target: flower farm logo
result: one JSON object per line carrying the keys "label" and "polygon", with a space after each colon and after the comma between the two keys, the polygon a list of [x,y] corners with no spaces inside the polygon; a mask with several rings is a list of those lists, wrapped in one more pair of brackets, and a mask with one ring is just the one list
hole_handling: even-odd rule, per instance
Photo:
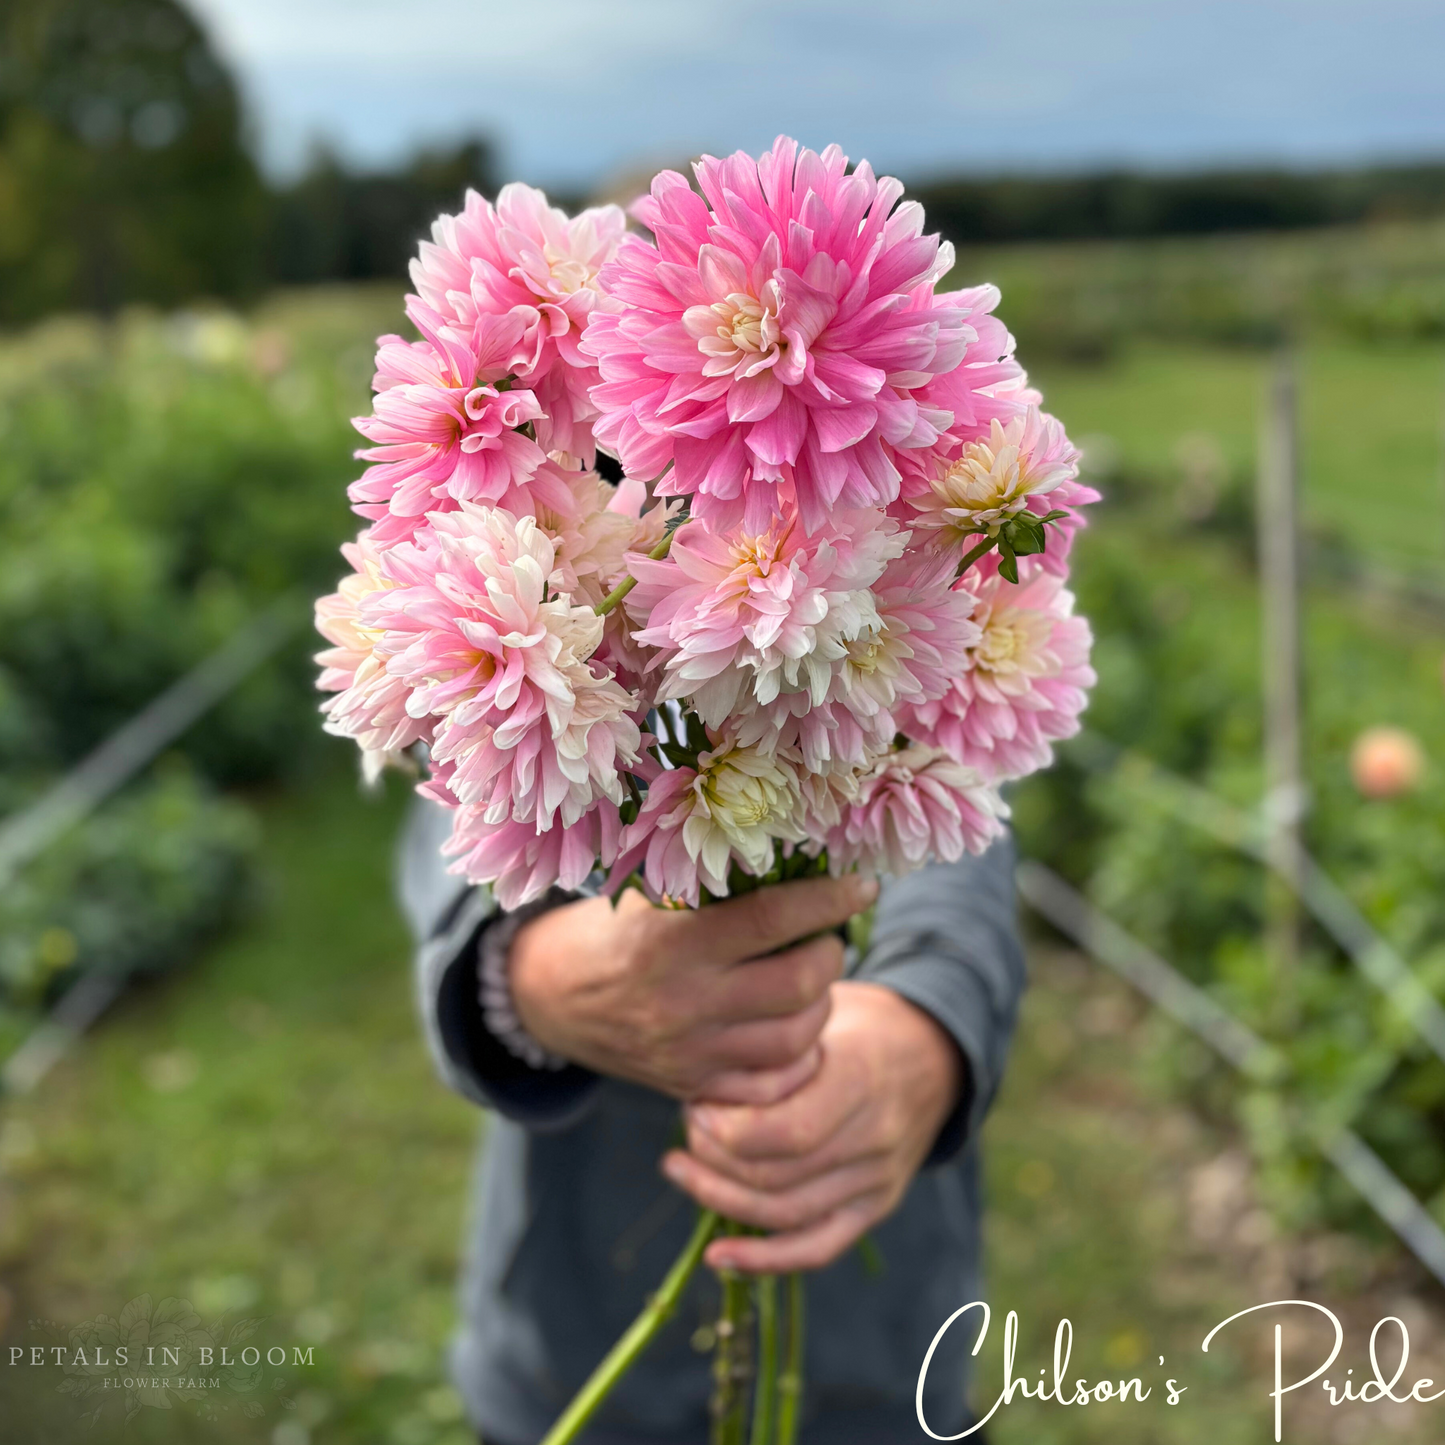
{"label": "flower farm logo", "polygon": [[83,1423],[93,1426],[105,1416],[123,1415],[127,1423],[146,1408],[169,1410],[181,1406],[210,1421],[235,1412],[250,1417],[265,1416],[268,1402],[286,1409],[294,1406],[286,1379],[276,1373],[281,1367],[314,1367],[314,1347],[266,1345],[255,1339],[265,1321],[249,1318],[205,1324],[188,1300],[171,1297],[154,1304],[150,1293],[130,1300],[115,1318],[104,1314],[67,1330],[51,1322],[31,1322],[32,1344],[9,1346],[6,1362],[10,1368],[57,1368],[63,1376],[56,1388],[80,1406]]}

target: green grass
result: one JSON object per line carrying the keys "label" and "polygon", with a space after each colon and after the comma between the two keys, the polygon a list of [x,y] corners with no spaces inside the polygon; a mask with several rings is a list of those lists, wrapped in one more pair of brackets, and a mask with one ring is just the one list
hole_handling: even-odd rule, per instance
{"label": "green grass", "polygon": [[[1300,409],[1302,506],[1305,527],[1328,531],[1381,566],[1439,576],[1445,563],[1445,347],[1423,343],[1379,344],[1322,340],[1303,346],[1297,358]],[[1099,365],[1083,366],[1052,362],[1034,370],[1049,409],[1064,419],[1075,439],[1116,454],[1124,470],[1182,484],[1191,447],[1214,447],[1228,471],[1252,477],[1270,358],[1255,352],[1142,343]]]}
{"label": "green grass", "polygon": [[[0,1277],[14,1296],[14,1317],[0,1344],[45,1342],[142,1294],[189,1298],[202,1316],[263,1317],[262,1344],[315,1345],[314,1366],[265,1372],[254,1418],[234,1408],[251,1396],[226,1394],[230,1412],[206,1422],[184,1408],[140,1410],[131,1428],[82,1433],[73,1402],[56,1394],[59,1371],[0,1369],[5,1445],[84,1439],[235,1445],[462,1445],[457,1399],[442,1381],[441,1349],[452,1322],[457,1249],[478,1119],[433,1079],[410,1006],[406,942],[388,898],[389,848],[405,789],[366,799],[340,768],[262,809],[269,861],[265,896],[245,929],[192,970],[129,997],[31,1099],[6,1105],[0,1151],[6,1162],[0,1204]],[[1278,1242],[1254,1238],[1260,1213],[1244,1199],[1224,1238],[1199,1238],[1188,1214],[1192,1183],[1231,1140],[1174,1103],[1158,1079],[1158,1056],[1188,1048],[1112,981],[1075,958],[1041,952],[1007,1085],[988,1127],[988,1275],[996,1325],[980,1364],[978,1398],[992,1399],[1002,1372],[997,1343],[1008,1308],[1021,1313],[1020,1369],[1046,1362],[1058,1318],[1071,1317],[1076,1330],[1073,1376],[1140,1376],[1157,1390],[1145,1407],[1105,1405],[1082,1411],[1018,1403],[1000,1415],[994,1437],[1005,1445],[1171,1445],[1208,1438],[1230,1445],[1265,1438],[1264,1373],[1244,1340],[1207,1360],[1197,1348],[1209,1326],[1258,1297],[1284,1266]],[[1373,1320],[1368,1257],[1349,1243],[1311,1285],[1355,1320]],[[1190,1384],[1187,1406],[1164,1407],[1157,1384],[1170,1374]]]}
{"label": "green grass", "polygon": [[[226,1394],[232,1412],[206,1425],[181,1410],[142,1409],[127,1439],[267,1441],[279,1420],[309,1421],[318,1439],[422,1445],[460,1441],[459,1403],[442,1382],[440,1351],[451,1324],[466,1181],[478,1124],[476,1113],[435,1083],[415,1022],[409,988],[407,939],[389,898],[390,844],[406,789],[394,782],[383,798],[361,797],[346,760],[303,790],[262,804],[266,861],[262,897],[248,925],[191,971],[131,994],[32,1099],[5,1104],[0,1209],[0,1273],[15,1301],[6,1343],[31,1341],[25,1322],[39,1316],[68,1327],[120,1309],[141,1294],[188,1298],[202,1316],[261,1317],[266,1344],[315,1346],[314,1367],[271,1371],[256,1395],[266,1414],[252,1419],[237,1408],[252,1396]],[[6,1443],[58,1439],[79,1428],[72,1401],[56,1399],[57,1370],[0,1371]]]}
{"label": "green grass", "polygon": [[961,249],[952,279],[958,284],[986,279],[1002,287],[1007,318],[1032,356],[1102,356],[1140,336],[1191,344],[1272,345],[1288,335],[1407,340],[1445,337],[1445,224],[1438,220],[1413,223],[1384,223],[1302,231],[1077,243],[1052,243]]}
{"label": "green grass", "polygon": [[[988,1297],[995,1312],[972,1392],[976,1409],[986,1413],[1003,1386],[1002,1332],[1010,1308],[1021,1317],[1015,1374],[1036,1383],[1040,1368],[1051,1366],[1056,1325],[1067,1317],[1075,1330],[1068,1380],[1141,1380],[1149,1400],[1067,1407],[1021,1399],[1000,1409],[989,1429],[998,1445],[1251,1445],[1272,1438],[1272,1321],[1235,1324],[1205,1355],[1199,1347],[1210,1330],[1239,1310],[1271,1300],[1302,1297],[1328,1305],[1345,1321],[1348,1339],[1336,1374],[1368,1378],[1367,1337],[1376,1320],[1393,1312],[1408,1316],[1417,1352],[1429,1355],[1440,1324],[1400,1293],[1403,1276],[1360,1241],[1325,1234],[1285,1240],[1273,1230],[1233,1133],[1179,1103],[1162,1074],[1205,1067],[1203,1048],[1163,1020],[1111,976],[1076,955],[1036,947],[1033,978],[1005,1085],[986,1128]],[[1360,1405],[1330,1409],[1303,1390],[1290,1400],[1285,1437],[1314,1445],[1379,1438],[1382,1416]],[[1287,1317],[1287,1369],[1317,1350],[1295,1379],[1322,1360],[1330,1339]],[[1433,1412],[1425,1407],[1393,1412],[1389,1438],[1412,1444],[1439,1438]],[[1167,1405],[1167,1379],[1188,1386],[1176,1407]]]}

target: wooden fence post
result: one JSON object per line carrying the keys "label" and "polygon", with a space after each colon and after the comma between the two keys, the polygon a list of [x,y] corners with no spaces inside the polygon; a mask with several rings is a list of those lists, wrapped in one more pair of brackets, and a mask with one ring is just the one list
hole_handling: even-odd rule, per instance
{"label": "wooden fence post", "polygon": [[1262,422],[1257,480],[1257,529],[1261,608],[1261,671],[1263,684],[1266,854],[1273,874],[1267,881],[1267,943],[1277,976],[1282,1023],[1292,1014],[1292,975],[1300,952],[1300,917],[1298,899],[1300,880],[1299,828],[1305,805],[1301,749],[1301,669],[1297,414],[1296,381],[1292,359],[1282,354],[1275,362],[1268,385]]}

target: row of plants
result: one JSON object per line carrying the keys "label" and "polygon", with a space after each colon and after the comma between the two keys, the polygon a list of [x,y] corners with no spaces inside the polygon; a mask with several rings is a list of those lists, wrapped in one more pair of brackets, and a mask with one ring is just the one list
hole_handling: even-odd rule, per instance
{"label": "row of plants", "polygon": [[0,818],[15,817],[105,737],[267,606],[294,607],[297,625],[286,650],[248,678],[136,780],[0,887],[0,1040],[16,1037],[32,1014],[83,968],[128,973],[170,967],[225,924],[246,899],[256,832],[244,796],[314,765],[320,746],[306,618],[309,598],[335,580],[335,544],[348,526],[343,487],[353,468],[348,416],[363,403],[370,375],[366,340],[394,299],[355,292],[294,303],[281,298],[247,321],[226,313],[130,314],[112,323],[64,318],[0,344]]}
{"label": "row of plants", "polygon": [[[1235,470],[1204,511],[1188,505],[1189,476],[1121,471],[1103,481],[1108,497],[1078,549],[1075,576],[1080,607],[1095,624],[1099,681],[1082,739],[1064,749],[1057,768],[1022,785],[1013,799],[1022,848],[1084,886],[1096,903],[1284,1051],[1290,1073],[1270,1085],[1243,1085],[1201,1045],[1161,1052],[1157,1065],[1182,1094],[1212,1114],[1238,1117],[1259,1154],[1271,1200],[1287,1226],[1344,1226],[1380,1236],[1384,1229],[1348,1184],[1320,1159],[1306,1126],[1322,1119],[1351,1124],[1445,1224],[1445,1068],[1321,930],[1306,921],[1302,957],[1287,973],[1266,946],[1266,876],[1260,864],[1181,821],[1149,764],[1180,774],[1257,817],[1264,790],[1260,705],[1262,659],[1249,475]],[[1445,770],[1405,768],[1389,787],[1363,792],[1350,756],[1365,732],[1383,723],[1427,741],[1441,736],[1445,712],[1439,620],[1361,594],[1317,570],[1304,588],[1307,812],[1305,844],[1430,989],[1445,996]]]}
{"label": "row of plants", "polygon": [[1375,224],[1296,232],[959,248],[959,272],[989,277],[1003,286],[1009,323],[1028,354],[1082,362],[1104,361],[1140,338],[1230,347],[1271,348],[1304,335],[1340,337],[1372,343],[1445,337],[1445,270],[1440,266],[1445,222],[1379,222]]}

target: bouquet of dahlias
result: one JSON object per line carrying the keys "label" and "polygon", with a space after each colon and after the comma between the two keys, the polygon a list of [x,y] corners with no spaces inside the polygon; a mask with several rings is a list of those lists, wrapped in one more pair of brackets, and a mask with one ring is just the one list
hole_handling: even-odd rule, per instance
{"label": "bouquet of dahlias", "polygon": [[[520,184],[440,219],[413,266],[407,313],[421,339],[381,338],[363,459],[371,464],[349,494],[366,527],[344,551],[353,572],[318,607],[327,729],[358,741],[367,775],[410,754],[426,769],[420,790],[452,810],[451,866],[513,908],[555,885],[574,889],[599,870],[609,888],[637,886],[657,903],[689,907],[806,871],[900,872],[986,848],[1008,813],[997,789],[1049,762],[1052,742],[1075,732],[1091,681],[1089,630],[1066,587],[1069,546],[1093,491],[1078,481],[1078,455],[1017,364],[992,286],[937,292],[954,259],[895,181],[781,138],[764,157],[703,158],[693,186],[664,171],[631,211],[650,236],[627,233],[623,211],[608,205],[570,219]],[[708,1215],[663,1288],[549,1439],[569,1440],[660,1324],[720,1222]],[[756,1438],[792,1439],[797,1381],[779,1392],[770,1353],[758,1380]],[[742,1439],[736,1370],[724,1359],[717,1439]],[[749,1291],[732,1281],[719,1348],[736,1350]],[[766,1339],[776,1292],[768,1280],[756,1289]],[[802,1323],[794,1311],[789,1357],[795,1367]],[[613,462],[614,483],[597,472],[599,450]]]}

